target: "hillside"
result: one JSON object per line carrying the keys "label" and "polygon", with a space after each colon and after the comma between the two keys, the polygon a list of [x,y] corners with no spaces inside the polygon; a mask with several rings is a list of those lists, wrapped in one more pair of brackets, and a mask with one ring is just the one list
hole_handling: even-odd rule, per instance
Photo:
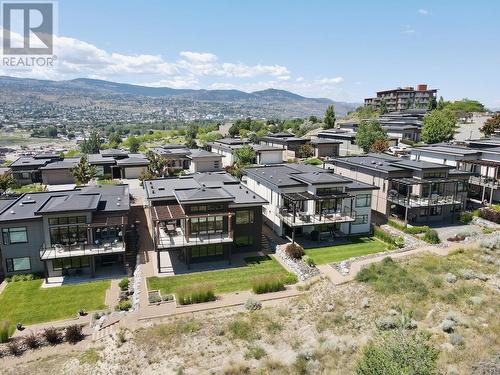
{"label": "hillside", "polygon": [[327,105],[334,104],[338,116],[342,116],[357,106],[350,103],[336,102],[323,98],[307,98],[284,90],[270,89],[248,93],[237,90],[211,90],[177,89],[166,87],[151,87],[82,78],[65,81],[57,81],[15,78],[2,76],[0,80],[0,102],[6,105],[25,106],[31,111],[69,111],[82,110],[91,111],[92,115],[99,116],[99,111],[118,111],[120,120],[129,120],[122,114],[152,113],[159,121],[174,119],[183,120],[208,119],[225,120],[245,117],[262,118],[282,118],[305,117],[312,115],[323,116]]}

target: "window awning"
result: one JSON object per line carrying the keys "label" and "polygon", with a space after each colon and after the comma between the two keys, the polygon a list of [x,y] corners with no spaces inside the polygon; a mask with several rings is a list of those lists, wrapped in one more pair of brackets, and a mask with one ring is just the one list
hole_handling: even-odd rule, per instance
{"label": "window awning", "polygon": [[153,221],[164,221],[182,219],[187,217],[184,211],[180,205],[167,205],[163,206],[152,206],[152,215]]}
{"label": "window awning", "polygon": [[345,193],[331,194],[319,196],[318,195],[307,192],[300,192],[296,193],[283,193],[282,196],[283,198],[294,202],[301,201],[307,201],[312,200],[316,201],[321,200],[326,200],[330,199],[339,198],[349,197],[352,195]]}
{"label": "window awning", "polygon": [[128,225],[128,217],[126,216],[95,216],[97,217],[93,217],[92,222],[87,226],[90,227],[102,227],[123,226]]}

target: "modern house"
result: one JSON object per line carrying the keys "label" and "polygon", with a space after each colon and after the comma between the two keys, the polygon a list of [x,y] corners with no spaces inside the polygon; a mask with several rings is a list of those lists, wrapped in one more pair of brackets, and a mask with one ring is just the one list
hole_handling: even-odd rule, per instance
{"label": "modern house", "polygon": [[[499,189],[500,181],[500,146],[485,148],[476,148],[447,144],[437,144],[424,147],[412,148],[410,158],[413,160],[419,160],[452,166],[458,170],[471,173],[469,180],[469,198],[478,200],[490,204],[500,201],[500,193]],[[480,140],[470,142],[477,143],[482,143]]]}
{"label": "modern house", "polygon": [[351,179],[335,174],[331,171],[308,165],[295,164],[250,168],[244,170],[244,182],[248,188],[263,197],[267,202],[264,206],[263,213],[265,221],[278,235],[288,237],[293,241],[298,237],[303,236],[316,240],[322,239],[325,235],[330,237],[364,233],[370,232],[372,191],[377,188],[368,184],[355,182]]}
{"label": "modern house", "polygon": [[326,138],[316,138],[310,140],[310,145],[314,148],[314,152],[313,156],[317,158],[332,157],[338,157],[340,154],[340,146],[343,142],[339,140],[330,139]]}
{"label": "modern house", "polygon": [[255,251],[260,249],[262,225],[262,207],[267,201],[241,184],[238,180],[223,171],[216,173],[198,173],[179,177],[144,181],[144,189],[147,203],[149,207],[151,233],[157,255],[157,265],[159,272],[164,272],[170,265],[169,257],[176,256],[189,267],[192,263],[213,260],[224,260],[231,261],[231,255],[236,252]]}
{"label": "modern house", "polygon": [[250,146],[255,152],[256,156],[254,164],[263,165],[283,163],[284,149],[283,147],[277,147],[259,144],[251,144],[248,140],[236,138],[225,138],[212,142],[208,142],[207,145],[211,152],[222,155],[222,167],[232,166],[235,162],[235,152],[242,147],[246,145]]}
{"label": "modern house", "polygon": [[14,178],[19,185],[23,185],[42,182],[42,178],[40,168],[45,166],[50,163],[63,160],[59,155],[51,154],[39,154],[34,156],[21,156],[10,165],[11,171]]}
{"label": "modern house", "polygon": [[169,167],[176,171],[185,170],[189,170],[191,160],[188,156],[191,152],[189,148],[187,148],[183,145],[172,144],[168,144],[158,147],[152,148],[151,151],[156,154],[160,155],[166,159]]}
{"label": "modern house", "polygon": [[289,133],[271,133],[266,136],[260,138],[260,144],[268,146],[282,148],[285,150],[284,154],[284,158],[287,160],[291,158],[296,158],[299,147],[310,142],[308,139],[297,137],[293,134]]}
{"label": "modern house", "polygon": [[128,216],[130,206],[128,185],[106,185],[102,186],[89,186],[65,191],[33,193],[27,193],[15,199],[7,200],[0,200],[0,230],[2,238],[0,248],[0,272],[6,275],[22,273],[44,273],[46,277],[88,274],[92,276],[105,275],[113,269],[124,270]]}
{"label": "modern house", "polygon": [[372,199],[372,209],[386,217],[395,216],[411,223],[426,223],[433,222],[454,221],[457,213],[465,209],[467,198],[467,188],[470,172],[459,171],[450,166],[443,165],[421,161],[403,159],[383,154],[368,154],[361,156],[346,157],[334,159],[328,167],[333,169],[338,174],[357,181],[377,186],[379,189],[374,191]]}
{"label": "modern house", "polygon": [[410,87],[399,88],[377,92],[376,98],[367,98],[363,101],[365,106],[378,110],[382,101],[384,101],[388,112],[393,112],[415,108],[416,109],[429,109],[431,102],[436,100],[437,89],[428,89],[426,84],[420,84],[415,88],[410,86]]}
{"label": "modern house", "polygon": [[75,183],[75,180],[71,172],[72,168],[74,168],[79,162],[81,158],[65,158],[65,159],[58,161],[53,162],[39,168],[41,175],[41,182],[46,185],[71,184]]}
{"label": "modern house", "polygon": [[216,153],[215,153],[200,149],[192,149],[187,157],[191,160],[189,170],[190,173],[205,172],[214,172],[222,170],[222,156]]}
{"label": "modern house", "polygon": [[88,163],[97,167],[97,177],[124,179],[132,179],[139,178],[140,176],[149,164],[149,160],[141,153],[128,153],[127,151],[115,149],[108,149],[104,150],[100,150],[99,154],[88,154]]}
{"label": "modern house", "polygon": [[[364,153],[363,149],[360,148],[356,143],[356,131],[352,130],[340,129],[329,129],[318,132],[317,139],[325,139],[332,140],[338,142],[338,156],[342,156],[359,155]],[[389,146],[394,146],[398,144],[398,137],[388,137]]]}

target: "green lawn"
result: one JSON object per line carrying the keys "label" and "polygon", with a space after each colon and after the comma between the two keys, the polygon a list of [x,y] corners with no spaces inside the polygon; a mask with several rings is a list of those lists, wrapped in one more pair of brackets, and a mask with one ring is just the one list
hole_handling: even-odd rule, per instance
{"label": "green lawn", "polygon": [[384,251],[386,250],[387,245],[377,239],[366,237],[352,239],[351,243],[347,244],[324,247],[305,249],[305,253],[314,260],[316,264],[324,264],[337,262],[351,258]]}
{"label": "green lawn", "polygon": [[7,320],[13,325],[20,322],[26,325],[76,317],[78,310],[82,308],[86,311],[105,309],[105,292],[110,286],[110,281],[100,281],[71,285],[65,285],[58,287],[40,289],[43,280],[9,282],[5,289],[0,295],[0,321]]}
{"label": "green lawn", "polygon": [[265,255],[264,257],[258,257],[246,258],[247,266],[215,271],[199,272],[183,275],[168,277],[151,277],[147,279],[148,287],[149,290],[161,290],[162,294],[168,294],[175,293],[178,288],[196,284],[213,284],[216,293],[226,293],[238,291],[250,290],[252,286],[252,279],[257,276],[270,275],[276,275],[286,277],[292,279],[296,282],[296,276],[289,273],[274,259]]}

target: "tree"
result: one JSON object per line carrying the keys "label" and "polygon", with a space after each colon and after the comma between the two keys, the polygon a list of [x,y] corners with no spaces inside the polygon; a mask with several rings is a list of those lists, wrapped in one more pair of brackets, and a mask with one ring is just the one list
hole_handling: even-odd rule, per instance
{"label": "tree", "polygon": [[430,102],[429,100],[428,110],[432,110],[431,111],[437,108],[437,102],[435,96],[432,96]]}
{"label": "tree", "polygon": [[196,139],[199,131],[199,126],[196,124],[189,124],[186,129],[185,137],[188,138],[192,139]]}
{"label": "tree", "polygon": [[149,162],[147,169],[141,174],[140,178],[141,182],[147,179],[151,179],[162,178],[172,174],[172,170],[168,165],[168,160],[164,156],[160,155],[150,152],[146,155]]}
{"label": "tree", "polygon": [[457,119],[452,111],[446,109],[444,110],[435,110],[428,113],[424,116],[424,124],[422,128],[421,136],[423,141],[430,144],[448,141],[453,139]]}
{"label": "tree", "polygon": [[369,120],[371,121],[362,122],[359,127],[357,131],[355,140],[357,145],[362,148],[364,152],[368,152],[371,148],[375,141],[380,140],[387,140],[387,134],[382,128],[380,124],[377,120]]}
{"label": "tree", "polygon": [[317,116],[313,115],[312,114],[309,118],[309,122],[313,123],[314,124],[318,122],[318,120]]}
{"label": "tree", "polygon": [[387,113],[388,112],[387,108],[387,104],[385,99],[380,100],[379,113],[382,115]]}
{"label": "tree", "polygon": [[314,147],[309,144],[305,144],[300,146],[297,152],[297,156],[300,158],[308,158],[313,156],[314,154]]}
{"label": "tree", "polygon": [[195,140],[196,139],[188,138],[187,137],[185,144],[186,147],[191,149],[196,148],[197,148],[197,144]]}
{"label": "tree", "polygon": [[70,170],[75,180],[78,185],[84,185],[86,184],[95,177],[97,173],[96,166],[92,165],[89,165],[86,155],[83,155],[80,159],[79,163]]}
{"label": "tree", "polygon": [[236,163],[239,167],[254,164],[256,160],[256,154],[252,147],[248,145],[245,145],[240,148],[236,150],[234,154]]}
{"label": "tree", "polygon": [[369,342],[364,349],[361,356],[356,365],[356,374],[361,375],[376,375],[380,374],[389,375],[411,374],[428,375],[433,375],[438,374],[437,367],[437,362],[440,352],[429,343],[429,336],[421,333],[411,333],[401,329],[394,333],[381,334],[377,339]]}
{"label": "tree", "polygon": [[100,138],[97,132],[92,132],[87,140],[85,138],[80,146],[82,153],[87,154],[94,154],[99,153],[99,151],[101,143]]}
{"label": "tree", "polygon": [[138,152],[141,145],[141,143],[139,139],[136,137],[133,136],[129,137],[127,141],[130,153],[136,153]]}
{"label": "tree", "polygon": [[111,133],[109,137],[108,138],[108,143],[111,148],[118,148],[122,141],[120,136],[116,133]]}
{"label": "tree", "polygon": [[489,136],[495,132],[496,130],[500,130],[500,114],[497,113],[486,121],[483,126],[480,130],[485,136]]}
{"label": "tree", "polygon": [[2,194],[10,188],[14,188],[16,185],[16,181],[13,176],[11,172],[7,172],[0,174],[0,193]]}
{"label": "tree", "polygon": [[440,96],[439,101],[437,103],[436,109],[441,110],[443,110],[449,103],[444,100],[442,96]]}
{"label": "tree", "polygon": [[378,139],[374,141],[370,149],[371,152],[380,153],[382,153],[386,151],[389,147],[389,143],[387,139]]}
{"label": "tree", "polygon": [[335,127],[336,118],[335,116],[334,107],[333,105],[329,105],[326,110],[324,120],[324,124],[323,128],[326,129],[330,129]]}

